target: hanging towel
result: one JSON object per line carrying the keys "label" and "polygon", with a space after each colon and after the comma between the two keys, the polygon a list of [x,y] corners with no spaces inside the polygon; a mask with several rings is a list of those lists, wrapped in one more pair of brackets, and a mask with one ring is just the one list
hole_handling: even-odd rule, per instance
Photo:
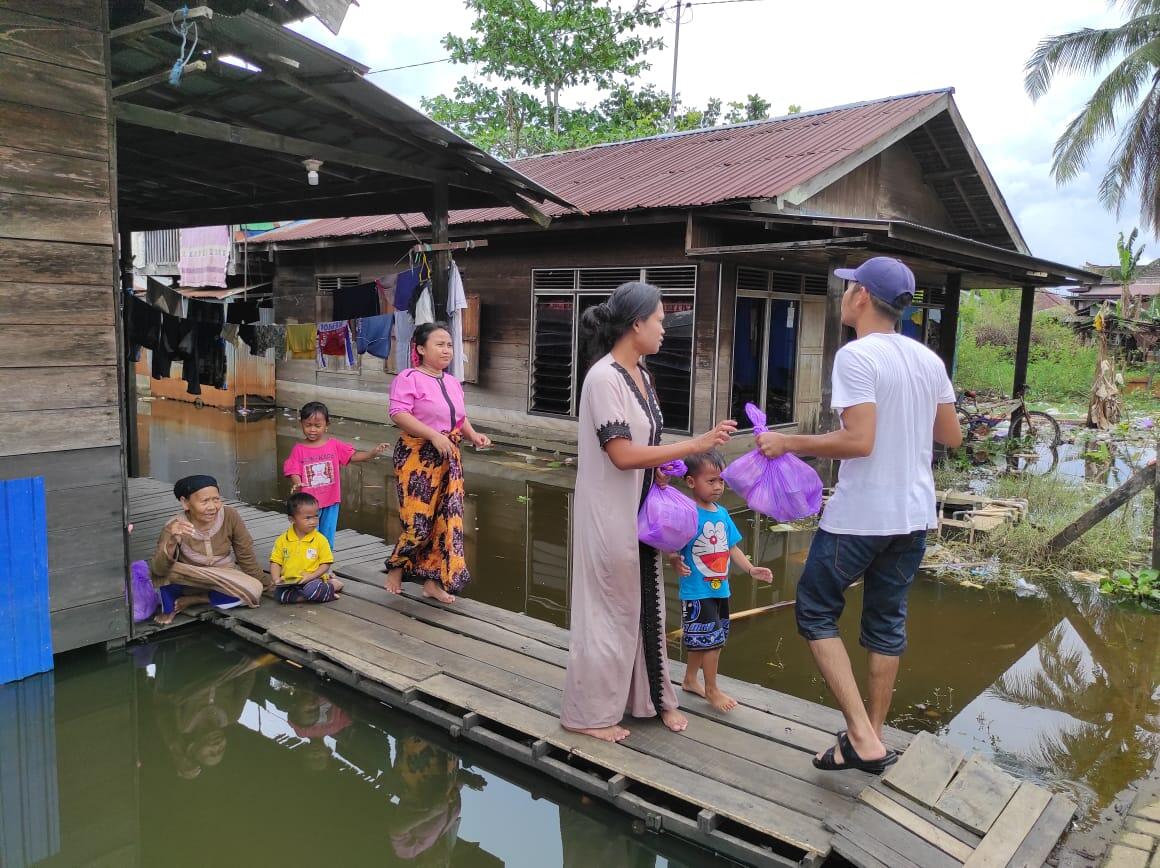
{"label": "hanging towel", "polygon": [[450,268],[448,279],[448,294],[446,310],[453,344],[453,354],[450,370],[453,377],[462,382],[464,378],[466,361],[463,337],[463,313],[468,307],[467,300],[460,271],[454,261]]}
{"label": "hanging towel", "polygon": [[392,333],[394,325],[394,314],[383,314],[377,316],[360,319],[358,323],[357,352],[361,354],[367,353],[381,359],[389,358],[392,342]]}
{"label": "hanging towel", "polygon": [[180,229],[180,257],[179,262],[180,278],[183,286],[194,287],[207,286],[226,287],[226,274],[231,248],[230,230],[227,226]]}
{"label": "hanging towel", "polygon": [[389,275],[375,280],[376,288],[379,299],[379,314],[393,314],[396,308],[394,303],[397,280],[397,275]]}
{"label": "hanging towel", "polygon": [[306,324],[291,324],[286,326],[286,346],[293,359],[308,359],[315,358],[317,351],[317,326],[311,322]]}
{"label": "hanging towel", "polygon": [[337,289],[333,296],[333,314],[336,320],[353,320],[380,314],[379,299],[376,281],[372,281],[356,286]]}
{"label": "hanging towel", "polygon": [[431,286],[430,282],[425,282],[420,288],[417,295],[413,297],[412,315],[415,327],[428,323],[436,322],[435,308]]}
{"label": "hanging towel", "polygon": [[333,322],[319,323],[317,329],[317,363],[320,368],[327,368],[326,356],[345,357],[351,367],[356,366],[356,358],[348,321],[333,321]]}
{"label": "hanging towel", "polygon": [[146,301],[151,305],[158,308],[164,312],[174,316],[181,316],[183,311],[182,296],[171,288],[149,276],[146,286]]}

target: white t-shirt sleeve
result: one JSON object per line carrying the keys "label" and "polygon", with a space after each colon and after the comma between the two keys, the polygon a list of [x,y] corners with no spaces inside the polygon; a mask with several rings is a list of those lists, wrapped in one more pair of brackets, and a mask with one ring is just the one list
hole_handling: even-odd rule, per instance
{"label": "white t-shirt sleeve", "polygon": [[937,390],[937,404],[953,404],[956,400],[954,389],[951,381],[944,367],[939,365],[939,380]]}
{"label": "white t-shirt sleeve", "polygon": [[866,354],[855,352],[849,347],[843,347],[836,356],[832,376],[832,394],[831,407],[835,410],[841,410],[864,403],[876,403],[875,391],[877,375],[873,364]]}

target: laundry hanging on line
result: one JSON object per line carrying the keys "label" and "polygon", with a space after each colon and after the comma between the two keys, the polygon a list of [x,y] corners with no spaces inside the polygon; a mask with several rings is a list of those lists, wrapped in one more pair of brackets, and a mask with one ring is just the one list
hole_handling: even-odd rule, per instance
{"label": "laundry hanging on line", "polygon": [[352,287],[345,287],[337,289],[333,294],[333,315],[335,321],[352,320],[381,314],[378,288],[375,280]]}
{"label": "laundry hanging on line", "polygon": [[317,326],[312,323],[304,323],[300,324],[287,324],[286,329],[286,347],[292,359],[310,359],[315,357],[317,350]]}
{"label": "laundry hanging on line", "polygon": [[179,268],[182,286],[195,287],[211,286],[223,288],[227,287],[226,276],[232,242],[229,225],[180,229],[180,245]]}
{"label": "laundry hanging on line", "polygon": [[337,357],[345,357],[351,367],[356,366],[357,360],[349,322],[344,320],[317,324],[317,363],[320,368],[327,368],[326,356]]}

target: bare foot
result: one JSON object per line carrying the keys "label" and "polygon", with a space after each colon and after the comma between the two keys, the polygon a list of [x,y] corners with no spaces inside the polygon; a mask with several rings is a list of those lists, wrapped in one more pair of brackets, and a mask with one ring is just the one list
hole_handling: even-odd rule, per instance
{"label": "bare foot", "polygon": [[688,727],[688,719],[677,709],[661,711],[661,720],[668,729],[674,732],[682,732]]}
{"label": "bare foot", "polygon": [[706,697],[706,692],[704,687],[699,682],[695,681],[691,682],[683,681],[681,685],[682,690],[695,694],[702,697]]}
{"label": "bare foot", "polygon": [[336,596],[340,594],[344,589],[344,583],[339,579],[332,576],[329,582]]}
{"label": "bare foot", "polygon": [[737,703],[735,699],[718,689],[713,689],[705,694],[707,699],[714,708],[721,712],[726,712],[736,707]]}
{"label": "bare foot", "polygon": [[402,576],[402,569],[398,568],[388,572],[384,587],[390,592],[396,594],[401,594]]}
{"label": "bare foot", "polygon": [[618,725],[598,728],[577,728],[563,727],[568,731],[592,737],[609,742],[615,743],[623,741],[630,735],[630,731]]}
{"label": "bare foot", "polygon": [[432,580],[426,580],[423,586],[423,595],[429,598],[433,598],[440,602],[447,604],[454,602],[456,598],[445,590],[439,583]]}
{"label": "bare foot", "polygon": [[173,622],[176,616],[182,612],[191,605],[200,600],[192,596],[183,596],[177,598],[174,602],[174,610],[170,613],[166,613],[162,612],[155,616],[155,622],[160,625],[167,625]]}

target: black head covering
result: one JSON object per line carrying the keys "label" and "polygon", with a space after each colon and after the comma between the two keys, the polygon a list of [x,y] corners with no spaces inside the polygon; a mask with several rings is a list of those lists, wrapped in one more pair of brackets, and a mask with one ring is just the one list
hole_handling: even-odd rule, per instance
{"label": "black head covering", "polygon": [[174,494],[177,499],[188,498],[194,493],[208,487],[218,487],[218,482],[214,477],[207,475],[191,475],[178,480],[173,489]]}

